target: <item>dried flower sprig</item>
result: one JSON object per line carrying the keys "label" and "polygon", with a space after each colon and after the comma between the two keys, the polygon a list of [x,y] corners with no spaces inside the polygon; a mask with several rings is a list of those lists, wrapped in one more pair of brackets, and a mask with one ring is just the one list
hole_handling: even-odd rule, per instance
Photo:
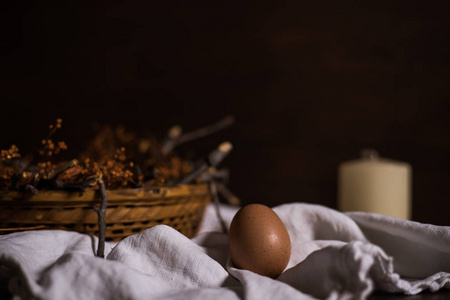
{"label": "dried flower sprig", "polygon": [[[98,188],[98,178],[101,174],[103,183],[107,189],[129,188],[157,186],[161,187],[178,183],[192,182],[201,173],[191,162],[174,155],[172,150],[176,145],[195,138],[202,137],[229,125],[234,120],[230,117],[212,126],[181,136],[181,130],[172,130],[168,139],[177,141],[159,143],[154,137],[138,137],[135,133],[126,131],[122,125],[116,128],[109,126],[101,127],[97,134],[88,144],[85,151],[81,153],[77,160],[58,162],[57,155],[68,148],[67,144],[63,141],[54,142],[53,136],[62,126],[62,119],[57,119],[55,123],[49,126],[49,131],[46,137],[41,140],[41,146],[38,150],[39,158],[32,163],[21,157],[18,147],[13,145],[8,150],[1,150],[0,173],[0,190],[24,190],[36,192],[37,190],[44,189],[81,190],[88,188]],[[218,151],[225,154],[229,151]]]}
{"label": "dried flower sprig", "polygon": [[14,182],[16,174],[20,171],[20,167],[13,161],[21,157],[18,147],[16,145],[12,145],[9,150],[1,150],[0,173],[0,190],[8,190],[11,185]]}
{"label": "dried flower sprig", "polygon": [[55,143],[50,138],[58,129],[62,128],[62,119],[58,118],[56,121],[56,124],[52,124],[48,126],[50,130],[46,138],[41,141],[43,148],[39,150],[39,154],[42,156],[50,157],[55,154],[57,154],[61,152],[61,150],[67,150],[67,146],[64,141],[60,141]]}
{"label": "dried flower sprig", "polygon": [[16,145],[12,145],[9,150],[1,150],[1,155],[2,161],[11,160],[9,159],[18,158],[22,155],[20,155],[18,147]]}

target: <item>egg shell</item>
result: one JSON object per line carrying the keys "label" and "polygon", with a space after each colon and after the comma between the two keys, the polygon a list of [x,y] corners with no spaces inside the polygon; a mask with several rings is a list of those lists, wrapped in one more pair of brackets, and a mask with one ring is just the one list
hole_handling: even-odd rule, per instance
{"label": "egg shell", "polygon": [[276,278],[284,271],[289,261],[291,253],[291,243],[288,231],[278,215],[270,208],[261,204],[251,204],[241,208],[234,217],[231,223],[229,231],[229,249],[232,262],[238,268],[249,270],[261,275]]}

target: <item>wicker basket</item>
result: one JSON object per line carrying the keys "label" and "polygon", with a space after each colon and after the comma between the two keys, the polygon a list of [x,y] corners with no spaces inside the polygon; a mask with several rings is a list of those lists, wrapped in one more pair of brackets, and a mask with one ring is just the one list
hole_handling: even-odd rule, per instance
{"label": "wicker basket", "polygon": [[[138,233],[152,226],[159,224],[165,224],[173,227],[188,237],[195,235],[199,227],[205,208],[212,199],[208,184],[199,184],[197,185],[182,185],[168,188],[107,190],[108,203],[106,213],[106,240],[118,241],[127,236]],[[100,195],[96,191],[88,190],[83,192],[43,191],[36,195],[30,195],[14,191],[0,193],[0,233],[39,229],[59,229],[75,231],[88,234],[98,235],[98,217],[93,207],[100,207]]]}

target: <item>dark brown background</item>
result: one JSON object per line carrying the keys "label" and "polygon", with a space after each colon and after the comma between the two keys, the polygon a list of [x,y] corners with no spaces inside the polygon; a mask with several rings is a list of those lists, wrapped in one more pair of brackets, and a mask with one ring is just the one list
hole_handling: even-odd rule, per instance
{"label": "dark brown background", "polygon": [[171,125],[180,124],[188,131],[212,123],[229,114],[236,115],[236,125],[218,134],[185,146],[201,156],[224,140],[231,140],[235,149],[224,163],[231,171],[230,187],[245,203],[258,202],[270,205],[298,201],[336,207],[337,166],[340,162],[357,157],[361,148],[372,147],[388,158],[409,162],[413,168],[413,217],[416,221],[450,226],[450,148],[448,111],[450,107],[448,84],[450,78],[449,1],[320,1],[315,3],[291,0],[249,3],[242,1],[153,1],[141,3],[132,1],[97,3],[93,1],[65,3],[60,1],[8,1],[2,13],[0,96],[1,100],[0,141],[2,149],[15,142],[21,149],[28,149],[40,139],[57,116],[63,119],[63,138],[73,150],[81,147],[91,131],[92,122],[125,125],[128,129],[143,133],[150,132],[162,136]]}

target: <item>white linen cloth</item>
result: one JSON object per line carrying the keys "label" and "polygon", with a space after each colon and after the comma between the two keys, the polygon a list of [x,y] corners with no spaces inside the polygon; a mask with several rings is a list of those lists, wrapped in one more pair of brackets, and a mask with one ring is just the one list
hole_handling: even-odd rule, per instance
{"label": "white linen cloth", "polygon": [[[228,255],[228,236],[220,231],[220,225],[213,206],[208,207],[199,234],[191,240],[170,227],[163,225],[156,226],[116,243],[107,242],[105,251],[106,259],[95,257],[96,237],[68,231],[29,231],[0,236],[0,288],[9,290],[16,299],[245,299],[365,299],[374,290],[415,294],[427,289],[434,291],[444,288],[450,289],[450,227],[424,224],[373,214],[357,212],[344,214],[324,206],[300,203],[280,205],[273,208],[285,224],[290,235],[292,247],[291,259],[284,273],[273,279],[233,267]],[[228,227],[237,209],[221,204],[221,213]]]}

